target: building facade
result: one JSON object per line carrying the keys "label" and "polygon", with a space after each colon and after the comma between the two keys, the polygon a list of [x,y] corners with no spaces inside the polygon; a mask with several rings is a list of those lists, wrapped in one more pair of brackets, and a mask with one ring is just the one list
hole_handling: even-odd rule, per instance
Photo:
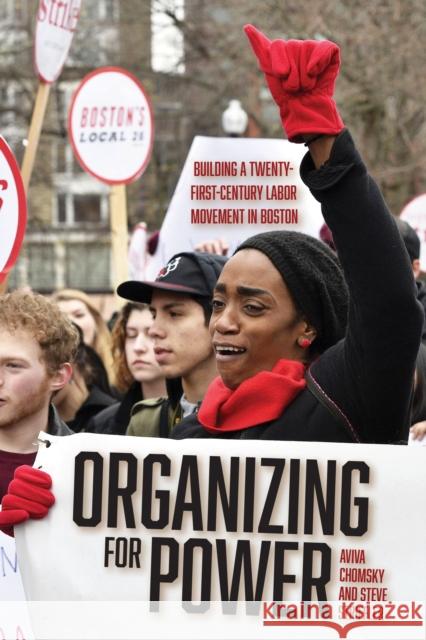
{"label": "building facade", "polygon": [[[9,287],[29,286],[35,290],[46,293],[65,287],[83,289],[88,292],[110,292],[112,286],[109,187],[84,172],[75,159],[67,136],[67,114],[72,94],[86,73],[101,66],[122,66],[135,74],[142,82],[153,103],[155,130],[155,146],[151,162],[143,176],[127,187],[129,229],[139,221],[146,221],[151,231],[159,227],[180,172],[189,141],[182,101],[184,68],[181,56],[182,47],[179,43],[179,30],[168,21],[161,6],[149,1],[129,0],[83,0],[80,18],[68,58],[58,81],[51,86],[48,106],[28,194],[28,224],[24,243],[19,259],[9,278]],[[22,163],[38,82],[33,68],[32,47],[38,0],[3,0],[0,4],[0,33],[3,41],[0,47],[0,132],[12,147],[18,162]],[[172,26],[172,51],[161,59],[161,37]],[[157,55],[153,57],[152,36],[160,41],[156,46]],[[176,0],[176,11],[183,11],[182,0]]]}

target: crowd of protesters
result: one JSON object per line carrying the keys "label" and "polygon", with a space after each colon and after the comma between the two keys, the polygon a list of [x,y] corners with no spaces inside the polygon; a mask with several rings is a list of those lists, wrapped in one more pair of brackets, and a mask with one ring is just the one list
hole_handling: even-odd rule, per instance
{"label": "crowd of protesters", "polygon": [[405,223],[395,222],[340,116],[333,99],[334,82],[339,68],[339,48],[329,41],[270,41],[251,25],[245,30],[276,103],[289,141],[306,144],[307,152],[301,164],[301,177],[322,206],[328,242],[295,232],[277,230],[247,238],[229,259],[221,255],[224,246],[214,242],[204,245],[210,252],[179,253],[172,257],[152,282],[126,281],[116,291],[126,302],[114,320],[112,334],[88,295],[80,291],[62,290],[49,299],[38,294],[13,292],[3,296],[0,312],[0,527],[8,531],[26,519],[44,517],[54,502],[49,475],[33,467],[39,431],[65,436],[80,431],[109,434],[156,437],[289,440],[407,444],[408,438],[421,439],[426,432],[426,355],[421,340],[425,335],[424,287],[419,280],[419,244],[414,231]]}

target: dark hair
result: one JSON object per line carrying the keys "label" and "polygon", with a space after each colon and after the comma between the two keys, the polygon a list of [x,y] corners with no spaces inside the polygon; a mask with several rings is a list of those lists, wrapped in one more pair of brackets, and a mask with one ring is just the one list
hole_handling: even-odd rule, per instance
{"label": "dark hair", "polygon": [[406,221],[396,217],[396,223],[410,258],[411,263],[415,260],[419,259],[420,255],[420,248],[421,246],[420,239],[414,228],[408,223]]}
{"label": "dark hair", "polygon": [[89,391],[95,385],[102,391],[108,395],[112,395],[111,389],[109,384],[107,372],[102,360],[96,351],[91,347],[84,343],[82,330],[74,323],[72,323],[78,332],[80,339],[72,364],[82,377]]}
{"label": "dark hair", "polygon": [[426,420],[426,346],[421,342],[416,361],[416,378],[414,390],[412,413],[411,424]]}
{"label": "dark hair", "polygon": [[207,297],[192,295],[188,296],[199,304],[202,308],[204,313],[205,322],[205,326],[208,326],[209,324],[212,312],[212,299]]}

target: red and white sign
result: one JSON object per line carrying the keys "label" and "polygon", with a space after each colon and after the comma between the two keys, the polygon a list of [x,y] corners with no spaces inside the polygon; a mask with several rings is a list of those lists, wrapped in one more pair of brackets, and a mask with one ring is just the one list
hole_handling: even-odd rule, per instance
{"label": "red and white sign", "polygon": [[71,0],[60,2],[53,0],[40,0],[37,16],[34,49],[34,64],[39,78],[46,83],[53,83],[59,76],[68,54],[80,14],[81,0]]}
{"label": "red and white sign", "polygon": [[421,243],[421,250],[420,259],[422,272],[426,270],[426,193],[423,194],[412,199],[403,209],[400,216],[402,220],[404,220],[413,227],[419,236]]}
{"label": "red and white sign", "polygon": [[320,205],[300,178],[299,167],[306,150],[302,145],[293,144],[283,139],[274,139],[195,136],[172,199],[162,225],[158,246],[153,256],[146,256],[144,275],[138,276],[143,279],[154,279],[160,270],[176,252],[193,251],[197,244],[222,238],[229,246],[228,255],[232,255],[237,246],[247,238],[261,232],[282,229],[296,230],[318,238],[323,221]]}
{"label": "red and white sign", "polygon": [[153,119],[151,105],[143,87],[137,78],[127,71],[116,67],[104,67],[88,74],[82,81],[73,97],[68,118],[69,135],[76,158],[84,170],[107,184],[126,184],[135,180],[143,173],[151,156],[153,141]]}
{"label": "red and white sign", "polygon": [[0,282],[5,278],[17,259],[24,236],[27,216],[26,199],[22,178],[17,163],[11,150],[4,139],[0,135]]}

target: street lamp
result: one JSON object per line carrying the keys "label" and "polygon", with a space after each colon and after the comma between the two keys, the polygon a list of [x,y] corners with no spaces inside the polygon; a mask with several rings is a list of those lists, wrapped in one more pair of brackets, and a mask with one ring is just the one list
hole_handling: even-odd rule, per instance
{"label": "street lamp", "polygon": [[243,135],[247,128],[248,122],[248,116],[242,107],[239,100],[234,99],[229,102],[227,109],[222,113],[222,127],[226,134],[231,137],[237,137]]}

